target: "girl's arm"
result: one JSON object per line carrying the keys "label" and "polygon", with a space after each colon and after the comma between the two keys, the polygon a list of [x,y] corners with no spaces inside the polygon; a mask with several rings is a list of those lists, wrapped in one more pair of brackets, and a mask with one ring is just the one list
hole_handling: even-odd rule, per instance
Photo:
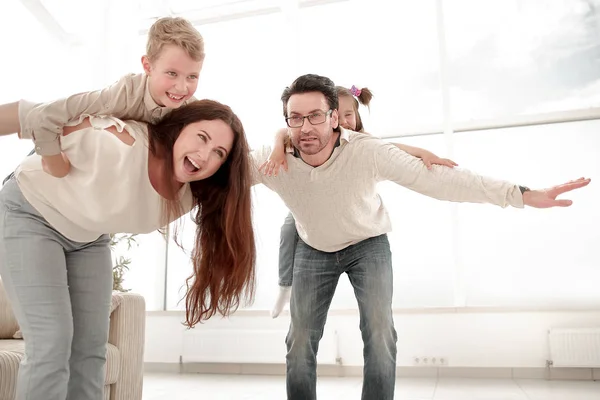
{"label": "girl's arm", "polygon": [[453,161],[449,159],[439,157],[427,150],[420,148],[403,144],[397,143],[393,143],[396,147],[417,158],[421,158],[427,169],[431,169],[433,165],[443,165],[452,168],[459,165]]}
{"label": "girl's arm", "polygon": [[281,129],[277,131],[274,144],[273,149],[266,162],[265,162],[260,166],[259,171],[262,171],[264,175],[271,176],[277,176],[281,165],[286,172],[288,167],[285,155],[286,149],[290,144],[290,141],[287,129]]}

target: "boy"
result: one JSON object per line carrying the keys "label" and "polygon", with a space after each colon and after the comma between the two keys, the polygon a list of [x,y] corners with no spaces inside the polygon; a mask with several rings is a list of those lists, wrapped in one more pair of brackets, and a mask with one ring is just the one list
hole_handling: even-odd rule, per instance
{"label": "boy", "polygon": [[41,156],[45,171],[56,177],[63,177],[69,172],[70,163],[60,149],[60,134],[66,123],[84,114],[112,115],[124,119],[133,119],[148,122],[155,122],[161,119],[170,109],[177,108],[194,100],[193,95],[196,90],[205,55],[203,39],[199,32],[185,19],[176,17],[166,17],[156,21],[149,30],[146,54],[141,58],[144,73],[126,75],[112,85],[101,90],[76,94],[64,99],[42,104],[35,104],[22,100],[18,102],[0,105],[0,135],[4,135],[19,132],[22,139],[33,139],[36,153]]}

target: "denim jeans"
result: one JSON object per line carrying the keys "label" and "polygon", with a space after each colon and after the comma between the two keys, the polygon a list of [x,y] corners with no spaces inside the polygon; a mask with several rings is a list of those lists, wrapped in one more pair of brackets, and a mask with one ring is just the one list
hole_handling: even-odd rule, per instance
{"label": "denim jeans", "polygon": [[299,240],[296,250],[291,299],[291,325],[286,339],[287,351],[287,392],[288,400],[316,400],[316,358],[319,342],[322,336],[328,312],[341,273],[347,273],[358,303],[360,318],[360,328],[364,345],[363,353],[364,359],[362,400],[392,400],[394,395],[396,368],[396,344],[397,338],[392,315],[393,273],[389,243],[386,234],[376,237],[370,238],[339,251],[331,253],[320,252]]}
{"label": "denim jeans", "polygon": [[279,255],[279,286],[292,286],[294,260],[296,248],[299,238],[295,224],[295,220],[291,212],[290,212],[286,218],[281,228]]}
{"label": "denim jeans", "polygon": [[103,396],[112,286],[112,263],[108,235],[102,235],[96,241],[88,243],[75,242],[66,238],[57,231],[27,202],[14,179],[9,179],[0,192],[0,272],[5,289],[25,339],[25,354],[18,371],[16,400],[103,400]]}

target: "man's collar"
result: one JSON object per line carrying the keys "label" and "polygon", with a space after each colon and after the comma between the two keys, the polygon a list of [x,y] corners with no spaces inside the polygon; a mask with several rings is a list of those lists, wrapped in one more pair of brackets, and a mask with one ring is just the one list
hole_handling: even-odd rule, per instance
{"label": "man's collar", "polygon": [[350,135],[349,133],[350,131],[340,127],[340,141],[350,142]]}

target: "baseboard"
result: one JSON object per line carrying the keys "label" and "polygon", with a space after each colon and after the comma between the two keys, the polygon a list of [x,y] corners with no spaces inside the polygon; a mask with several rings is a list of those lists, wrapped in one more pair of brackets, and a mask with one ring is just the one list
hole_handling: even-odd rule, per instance
{"label": "baseboard", "polygon": [[[400,378],[479,378],[502,379],[535,379],[558,380],[600,380],[600,370],[589,368],[559,368],[525,367],[512,368],[508,367],[420,367],[398,366],[396,370],[396,376]],[[144,364],[145,373],[190,373],[240,375],[285,375],[285,364],[251,364],[229,363],[153,363]],[[342,377],[362,377],[363,366],[325,365],[319,365],[316,372],[319,376]]]}

